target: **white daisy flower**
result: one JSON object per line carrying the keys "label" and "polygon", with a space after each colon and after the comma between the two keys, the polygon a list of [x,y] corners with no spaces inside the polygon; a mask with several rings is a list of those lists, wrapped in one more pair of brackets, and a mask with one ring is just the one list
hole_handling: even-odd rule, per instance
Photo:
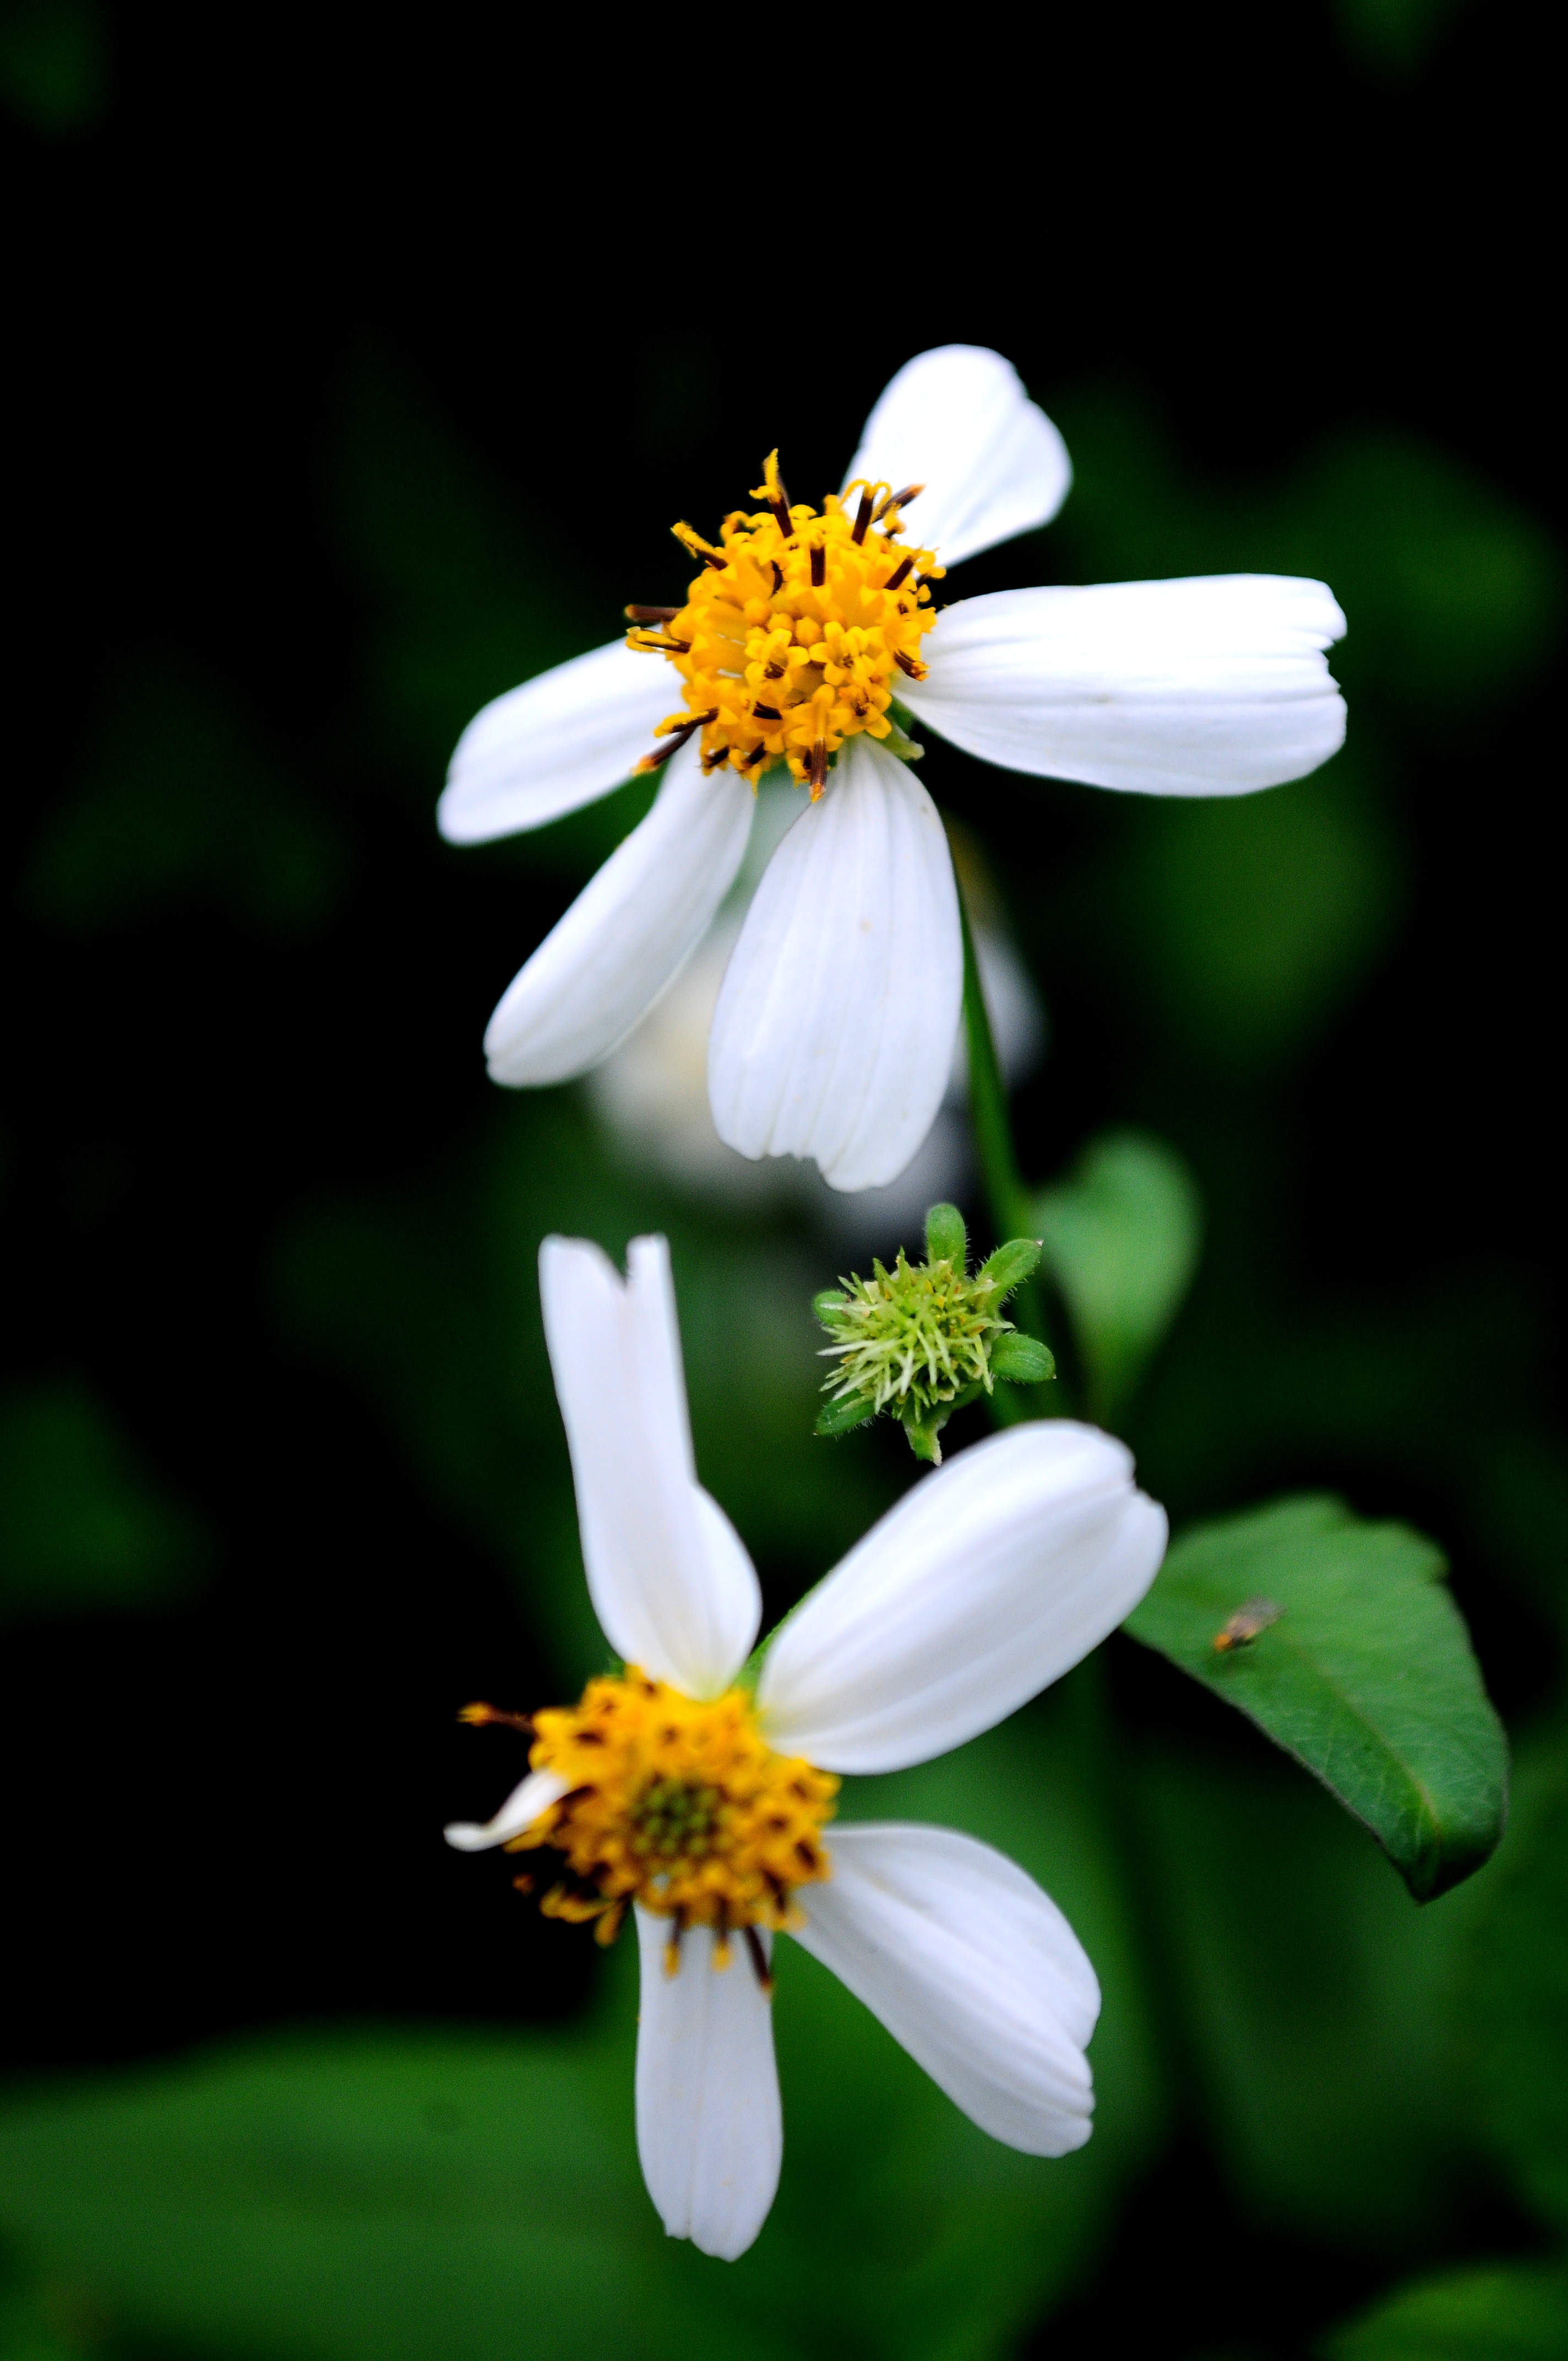
{"label": "white daisy flower", "polygon": [[[625,1283],[597,1246],[555,1237],[540,1253],[546,1333],[573,1463],[588,1586],[601,1627],[626,1670],[592,1680],[578,1705],[533,1716],[530,1772],[490,1822],[447,1828],[452,1845],[563,1855],[542,1906],[610,1938],[632,1907],[641,1952],[635,2118],[643,2175],[668,2232],[727,2259],[746,2251],[766,2218],[780,2174],[783,2137],[770,2010],[773,1937],[785,1932],[833,1970],[973,2121],[1028,2154],[1062,2155],[1089,2138],[1093,2095],[1085,2050],[1100,2008],[1094,1971],[1060,1911],[1022,1870],[982,1842],[939,1827],[859,1823],[828,1829],[839,1773],[892,1772],[948,1752],[999,1721],[1080,1660],[1125,1618],[1151,1583],[1166,1547],[1164,1511],[1135,1488],[1128,1453],[1099,1431],[1062,1420],[1021,1424],[970,1448],[914,1487],[780,1626],[750,1677],[762,1598],[740,1539],[696,1478],[666,1243],[656,1236],[632,1241]],[[468,1719],[516,1719],[475,1706]]]}
{"label": "white daisy flower", "polygon": [[[709,1037],[708,1085],[718,1136],[743,1155],[813,1158],[833,1188],[857,1191],[894,1180],[918,1149],[941,1102],[962,989],[958,899],[941,820],[910,767],[894,702],[970,753],[1018,772],[1162,795],[1242,794],[1306,774],[1343,742],[1345,711],[1324,659],[1345,621],[1323,584],[1264,575],[989,593],[941,609],[932,592],[947,567],[1054,516],[1071,480],[1063,441],[1001,355],[958,345],[920,355],[898,372],[872,412],[843,489],[817,510],[789,500],[773,454],[751,511],[733,511],[713,544],[682,522],[674,531],[700,566],[680,608],[630,608],[630,637],[557,667],[485,707],[457,744],[437,817],[446,838],[470,843],[535,827],[613,789],[635,768],[668,767],[656,802],[518,974],[491,1017],[485,1046],[494,1079],[514,1086],[559,1082],[599,1065],[671,983],[704,936],[740,865],[762,770],[783,762],[810,798],[764,873],[731,957]],[[921,543],[906,540],[903,512],[919,496]]]}

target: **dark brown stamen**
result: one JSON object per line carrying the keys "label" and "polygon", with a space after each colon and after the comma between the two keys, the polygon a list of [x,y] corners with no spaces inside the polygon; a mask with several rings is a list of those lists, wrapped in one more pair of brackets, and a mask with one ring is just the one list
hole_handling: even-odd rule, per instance
{"label": "dark brown stamen", "polygon": [[682,610],[675,607],[636,604],[628,604],[623,610],[626,618],[633,622],[650,623],[669,622]]}
{"label": "dark brown stamen", "polygon": [[784,578],[782,569],[776,560],[770,560],[774,578],[774,591],[775,595],[783,589]]}
{"label": "dark brown stamen", "polygon": [[676,728],[650,753],[641,758],[636,767],[638,772],[644,774],[661,766],[684,746],[696,730],[718,718],[718,708],[711,708]]}
{"label": "dark brown stamen", "polygon": [[896,650],[895,660],[903,671],[913,679],[919,680],[925,678],[926,667],[909,656],[902,650]]}
{"label": "dark brown stamen", "polygon": [[819,739],[812,745],[807,765],[808,783],[814,797],[821,793],[825,787],[828,773],[828,754],[825,741]]}
{"label": "dark brown stamen", "polygon": [[753,718],[777,723],[783,719],[782,714],[776,709],[760,703],[754,703],[752,709]]}
{"label": "dark brown stamen", "polygon": [[770,680],[784,678],[787,666],[780,663],[773,663],[764,668],[763,678]]}
{"label": "dark brown stamen", "polygon": [[914,483],[892,494],[881,504],[876,512],[878,521],[913,500],[926,487],[921,483]]}
{"label": "dark brown stamen", "polygon": [[905,555],[883,587],[885,590],[892,592],[898,589],[913,571],[915,561],[914,555]]}
{"label": "dark brown stamen", "polygon": [[475,1702],[462,1708],[457,1718],[460,1721],[473,1727],[498,1725],[509,1727],[531,1738],[535,1731],[532,1719],[523,1714],[496,1708],[484,1702]]}
{"label": "dark brown stamen", "polygon": [[872,490],[868,488],[861,491],[856,521],[851,535],[852,542],[857,544],[863,544],[866,533],[872,521],[874,504]]}
{"label": "dark brown stamen", "polygon": [[771,2000],[773,1991],[773,1979],[759,1933],[754,1926],[748,1924],[743,1930],[748,1952],[761,1990],[764,1997]]}
{"label": "dark brown stamen", "polygon": [[810,580],[813,587],[824,587],[826,579],[826,551],[824,544],[818,543],[812,546],[810,556]]}

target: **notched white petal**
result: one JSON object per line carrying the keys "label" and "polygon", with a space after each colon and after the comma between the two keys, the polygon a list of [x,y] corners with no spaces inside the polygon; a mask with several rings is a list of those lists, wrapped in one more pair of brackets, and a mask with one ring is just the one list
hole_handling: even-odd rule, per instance
{"label": "notched white petal", "polygon": [[648,2191],[670,2236],[690,2238],[705,2254],[733,2260],[752,2245],[771,2207],[782,2164],[783,2134],[770,2004],[762,1993],[743,1945],[736,1941],[729,1968],[713,1968],[714,1935],[707,1928],[693,1928],[682,1939],[678,1974],[667,1976],[663,1958],[672,1921],[637,1908],[641,1982],[635,2089],[639,2153]]}
{"label": "notched white petal", "polygon": [[638,759],[652,749],[653,725],[680,706],[679,685],[662,658],[634,653],[619,641],[561,664],[521,685],[485,706],[463,732],[453,757],[436,816],[440,831],[450,842],[472,843],[534,829],[611,791],[630,775]]}
{"label": "notched white petal", "polygon": [[586,1241],[549,1237],[540,1252],[541,1290],[552,1366],[571,1454],[589,1592],[602,1628],[620,1656],[696,1697],[718,1695],[745,1663],[760,1621],[761,1598],[754,1572],[737,1534],[696,1482],[667,1243],[660,1236],[632,1240],[625,1281],[599,1248]]}
{"label": "notched white petal", "polygon": [[476,1851],[499,1846],[521,1834],[567,1791],[567,1783],[552,1771],[531,1772],[518,1785],[491,1820],[484,1824],[451,1823],[443,1830],[446,1843],[458,1850]]}
{"label": "notched white petal", "polygon": [[1345,631],[1344,618],[1324,584],[1289,577],[1240,576],[1001,592],[948,608],[924,643],[928,676],[903,692],[917,718],[970,753],[1017,771],[1124,790],[1179,796],[1239,795],[1306,775],[1336,752],[1344,736],[1345,710],[1324,653]]}
{"label": "notched white petal", "polygon": [[1078,1422],[1056,1420],[1024,1423],[967,1449],[915,1486],[785,1621],[765,1659],[757,1693],[772,1744],[837,1772],[890,1772],[944,1752],[998,1722],[1079,1661],[1124,1620],[1152,1583],[1168,1539],[1164,1511],[1134,1487],[1132,1457],[1119,1442]]}
{"label": "notched white petal", "polygon": [[1100,1993],[1091,1965],[1060,1910],[1021,1868],[990,1847],[951,1830],[907,1824],[842,1825],[831,1830],[832,1877],[796,1896],[806,1921],[795,1938],[839,1976],[962,2110],[992,2136],[1031,2155],[1058,2156],[1082,2146],[1091,2133],[1092,2082],[1084,2052],[1099,2014]]}
{"label": "notched white petal", "polygon": [[914,482],[925,487],[909,513],[907,538],[918,545],[934,548],[948,566],[998,542],[1047,523],[1061,505],[1072,478],[1066,448],[1055,425],[1030,400],[1010,362],[988,348],[954,344],[916,356],[894,376],[871,413],[845,480],[887,481],[895,490]]}
{"label": "notched white petal", "polygon": [[708,1072],[712,1113],[720,1138],[745,1156],[813,1157],[833,1188],[852,1191],[892,1182],[905,1168],[927,1134],[945,1090],[962,996],[961,941],[950,856],[939,816],[910,768],[861,735],[841,751],[821,801],[806,806],[778,848],[755,894],[720,991],[710,1038]]}
{"label": "notched white petal", "polygon": [[583,1073],[607,1058],[672,983],[704,935],[741,864],[754,803],[750,787],[729,769],[704,779],[695,745],[672,758],[652,809],[611,855],[514,979],[490,1019],[484,1042],[492,1079],[511,1086],[542,1086]]}

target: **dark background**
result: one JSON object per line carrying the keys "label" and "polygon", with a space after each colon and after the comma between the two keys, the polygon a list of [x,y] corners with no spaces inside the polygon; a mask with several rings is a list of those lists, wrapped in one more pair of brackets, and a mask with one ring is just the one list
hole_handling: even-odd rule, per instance
{"label": "dark background", "polygon": [[[442,1817],[489,1806],[517,1768],[505,1736],[451,1731],[465,1697],[523,1704],[561,1685],[567,1652],[529,1598],[561,1552],[561,1458],[547,1395],[481,1398],[538,1231],[581,1202],[744,1256],[751,1232],[604,1166],[573,1096],[500,1104],[477,1055],[488,1007],[624,824],[589,815],[524,848],[455,853],[431,821],[446,752],[470,711],[519,676],[612,635],[624,598],[665,598],[682,578],[670,519],[712,524],[776,441],[803,496],[833,485],[870,401],[909,352],[955,338],[999,346],[1068,434],[1079,483],[1058,528],[972,564],[964,588],[1267,566],[1326,575],[1347,609],[1348,754],[1275,815],[1166,808],[993,774],[947,753],[934,788],[987,844],[1051,1016],[1052,1055],[1018,1104],[1024,1162],[1043,1181],[1108,1123],[1136,1121],[1174,1142],[1202,1187],[1209,1247],[1195,1296],[1128,1423],[1147,1481],[1180,1520],[1307,1484],[1438,1535],[1501,1708],[1527,1733],[1556,1697],[1568,1475],[1555,1434],[1558,1248],[1560,397],[1539,235],[1552,129],[1538,11],[1345,0],[1343,9],[729,21],[20,8],[5,19],[10,566],[4,1213],[14,1615],[4,1674],[14,1986],[3,2038],[15,2070],[109,2065],[283,2018],[564,2016],[585,1990],[586,1952],[434,1839]],[[1048,2349],[1088,2352],[1122,2329],[1184,2356],[1272,2322],[1283,2354],[1412,2258],[1530,2244],[1514,2200],[1479,2168],[1379,2247],[1255,2208],[1179,2073],[1170,2133]],[[1117,1642],[1110,1688],[1128,1726],[1250,1779],[1262,1759],[1171,1672]],[[812,1577],[849,1507],[767,1527],[762,1492],[751,1540],[779,1597]],[[510,1296],[475,1241],[488,1157],[521,1175]],[[906,1471],[882,1437],[855,1444],[856,1503],[884,1499]],[[770,1234],[822,1284],[830,1250],[785,1222]]]}

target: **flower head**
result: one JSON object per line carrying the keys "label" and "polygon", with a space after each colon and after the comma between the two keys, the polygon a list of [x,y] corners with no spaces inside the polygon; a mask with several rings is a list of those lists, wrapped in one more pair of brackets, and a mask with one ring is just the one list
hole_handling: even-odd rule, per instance
{"label": "flower head", "polygon": [[610,1938],[630,1905],[637,1926],[642,1980],[636,2077],[638,2141],[646,2180],[667,2229],[724,2257],[744,2252],[766,2218],[781,2167],[782,2122],[769,2008],[775,1937],[787,1934],[834,1970],[959,2105],[993,2136],[1034,2154],[1060,2155],[1088,2139],[1093,2101],[1085,2049],[1100,2004],[1093,1971],[1061,1913],[1024,1872],[990,1848],[950,1829],[832,1820],[839,1773],[893,1771],[944,1752],[999,1721],[1097,1644],[1144,1595],[1164,1554],[1164,1514],[1134,1488],[1128,1454],[1109,1437],[1063,1420],[1014,1426],[921,1480],[792,1613],[751,1662],[762,1602],[750,1556],[694,1471],[667,1253],[662,1238],[633,1241],[625,1283],[595,1246],[554,1237],[540,1255],[546,1332],[573,1462],[589,1591],[605,1634],[626,1668],[591,1682],[578,1706],[532,1716],[530,1772],[489,1823],[447,1829],[459,1850],[507,1845],[532,1861],[556,1856],[543,1906]]}
{"label": "flower head", "polygon": [[629,608],[630,649],[665,655],[684,679],[685,708],[655,725],[670,743],[637,765],[651,770],[699,731],[704,772],[728,764],[754,784],[769,763],[782,760],[816,801],[826,787],[829,762],[847,740],[861,732],[907,747],[889,713],[901,679],[924,680],[921,642],[938,620],[929,584],[944,573],[931,551],[902,545],[902,507],[923,489],[854,482],[816,509],[788,501],[774,451],[752,496],[768,503],[759,513],[733,512],[724,520],[718,546],[680,522],[674,534],[702,565],[680,609]]}
{"label": "flower head", "polygon": [[952,1412],[1003,1379],[1037,1383],[1054,1375],[1054,1359],[1046,1346],[1018,1332],[1002,1312],[1008,1296],[1033,1272],[1042,1251],[1037,1240],[1017,1239],[1000,1248],[971,1276],[967,1269],[967,1235],[958,1208],[940,1203],[927,1214],[927,1259],[912,1266],[901,1246],[891,1273],[877,1260],[870,1281],[855,1276],[816,1297],[813,1311],[834,1342],[824,1352],[839,1365],[822,1389],[831,1396],[817,1422],[818,1433],[839,1434],[885,1411],[902,1422],[916,1455],[940,1464],[939,1432]]}
{"label": "flower head", "polygon": [[[485,1038],[492,1075],[509,1085],[552,1083],[597,1067],[633,1028],[701,941],[741,867],[757,778],[778,763],[807,791],[803,809],[756,887],[718,998],[709,1043],[708,1090],[718,1136],[743,1155],[812,1157],[835,1189],[885,1185],[909,1165],[939,1106],[958,1026],[962,967],[957,891],[940,818],[910,768],[897,707],[972,754],[1015,771],[1164,795],[1239,794],[1305,774],[1338,748],[1344,710],[1323,658],[1344,621],[1324,585],[1263,575],[1001,592],[942,605],[945,569],[1055,515],[1071,479],[1062,439],[999,354],[956,345],[920,355],[899,371],[872,410],[842,489],[817,509],[790,500],[772,454],[752,511],[732,511],[712,541],[683,522],[676,533],[697,568],[678,604],[631,608],[632,634],[514,688],[477,715],[456,747],[438,818],[444,834],[465,843],[535,827],[610,791],[641,765],[663,772],[656,802],[527,962],[496,1008]],[[908,539],[904,511],[918,500],[918,544]]]}

